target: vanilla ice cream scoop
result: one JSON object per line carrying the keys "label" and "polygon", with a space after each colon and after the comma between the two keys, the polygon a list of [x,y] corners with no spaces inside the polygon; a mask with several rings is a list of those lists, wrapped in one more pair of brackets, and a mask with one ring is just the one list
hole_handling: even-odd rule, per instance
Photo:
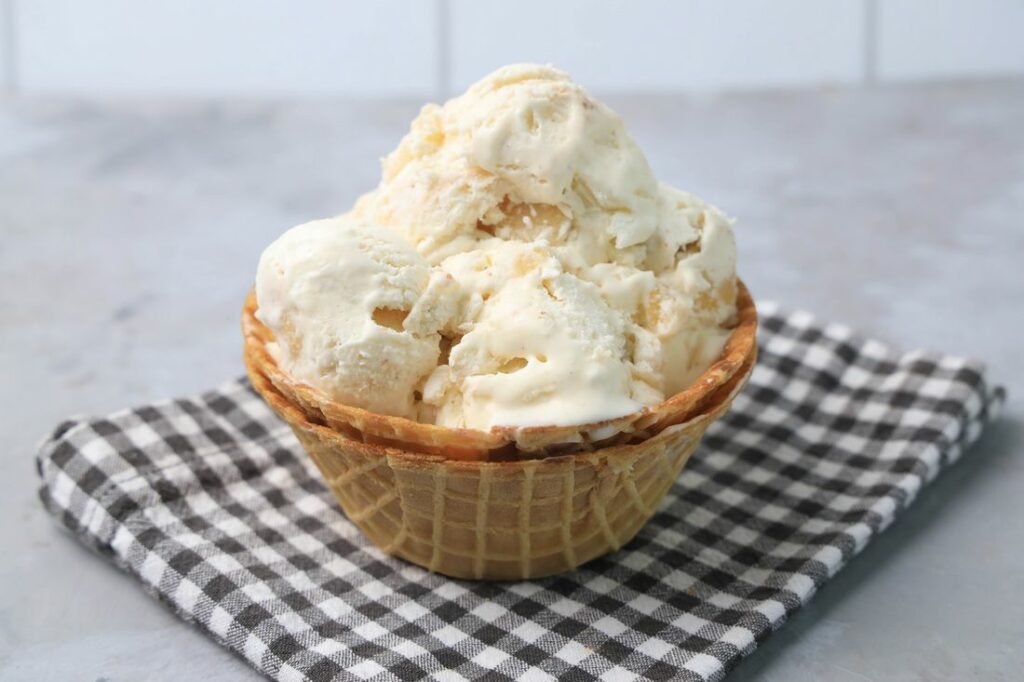
{"label": "vanilla ice cream scoop", "polygon": [[501,68],[443,105],[425,105],[396,150],[384,159],[381,182],[344,217],[296,227],[269,248],[261,260],[257,283],[258,315],[278,336],[280,363],[286,371],[344,403],[451,427],[477,428],[591,424],[620,417],[657,403],[690,385],[721,352],[736,312],[736,262],[731,220],[704,200],[657,181],[619,116],[555,68],[526,64]]}
{"label": "vanilla ice cream scoop", "polygon": [[256,277],[257,316],[275,335],[276,343],[272,350],[278,364],[291,376],[325,392],[334,400],[382,414],[415,416],[414,392],[437,365],[441,331],[454,317],[460,301],[457,288],[445,272],[433,272],[411,246],[389,228],[344,217],[315,221],[292,228],[267,248],[260,259]]}
{"label": "vanilla ice cream scoop", "polygon": [[437,368],[424,389],[424,402],[437,407],[436,422],[449,426],[488,429],[494,426],[539,426],[553,423],[585,423],[596,415],[619,416],[633,412],[661,399],[661,393],[646,382],[638,365],[636,337],[645,333],[602,298],[599,288],[564,271],[561,264],[543,243],[525,243],[492,238],[480,244],[478,249],[450,257],[440,266],[471,293],[466,309],[465,334],[452,346],[447,362]]}
{"label": "vanilla ice cream scoop", "polygon": [[625,250],[648,240],[657,228],[657,184],[646,160],[615,113],[570,80],[567,74],[550,67],[526,64],[501,68],[443,106],[426,105],[397,149],[384,160],[382,182],[377,191],[361,201],[357,209],[399,229],[433,262],[463,248],[470,248],[479,232],[516,232],[519,238],[545,237],[554,243],[572,243],[588,262],[637,256]]}

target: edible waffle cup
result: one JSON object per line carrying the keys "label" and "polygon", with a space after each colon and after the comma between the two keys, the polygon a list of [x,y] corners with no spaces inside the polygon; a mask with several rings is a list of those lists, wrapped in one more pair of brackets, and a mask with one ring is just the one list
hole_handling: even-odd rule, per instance
{"label": "edible waffle cup", "polygon": [[274,335],[255,318],[255,297],[251,293],[243,310],[244,358],[253,387],[289,425],[317,465],[346,515],[381,549],[436,572],[460,578],[492,580],[524,579],[561,573],[618,548],[631,539],[655,511],[710,424],[725,412],[748,378],[756,358],[756,310],[748,290],[739,283],[737,322],[720,356],[691,386],[660,404],[618,419],[572,427],[495,428],[487,432],[448,428],[370,412],[334,402],[312,387],[292,380],[276,364],[266,347]]}

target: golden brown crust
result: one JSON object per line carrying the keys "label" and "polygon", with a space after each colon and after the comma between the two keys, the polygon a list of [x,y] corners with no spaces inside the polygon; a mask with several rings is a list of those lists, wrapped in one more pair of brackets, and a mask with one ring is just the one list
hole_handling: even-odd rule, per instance
{"label": "golden brown crust", "polygon": [[257,376],[264,377],[277,392],[300,410],[311,423],[324,425],[363,442],[440,455],[448,459],[487,460],[544,458],[554,454],[594,450],[619,444],[641,442],[657,434],[669,426],[683,422],[721,388],[729,384],[743,369],[752,365],[756,354],[756,309],[747,287],[738,281],[737,322],[720,356],[691,386],[661,403],[620,418],[586,425],[526,427],[522,428],[496,427],[487,432],[470,429],[454,429],[371,412],[336,402],[307,384],[296,382],[277,366],[265,345],[273,340],[272,332],[255,318],[256,304],[254,292],[250,292],[243,309],[242,322],[246,366],[254,385],[258,385]]}

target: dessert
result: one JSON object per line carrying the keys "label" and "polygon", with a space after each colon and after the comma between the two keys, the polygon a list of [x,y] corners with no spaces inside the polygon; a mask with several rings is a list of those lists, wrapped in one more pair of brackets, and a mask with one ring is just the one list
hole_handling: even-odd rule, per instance
{"label": "dessert", "polygon": [[390,229],[341,217],[305,223],[288,231],[263,252],[257,271],[256,296],[259,302],[258,319],[275,332],[276,342],[269,347],[276,360],[291,373],[324,390],[331,399],[383,414],[414,417],[414,389],[437,365],[442,328],[453,315],[458,302],[453,280],[442,273],[431,271],[415,250]]}
{"label": "dessert", "polygon": [[290,425],[323,472],[347,514],[383,549],[451,575],[481,578],[529,577],[565,570],[622,544],[648,519],[709,423],[726,409],[754,365],[756,312],[736,273],[731,222],[718,209],[690,194],[658,182],[617,115],[551,66],[517,65],[498,70],[443,106],[426,105],[397,149],[384,160],[381,183],[341,216],[297,226],[269,246],[259,261],[255,289],[243,313],[246,364],[254,386]]}

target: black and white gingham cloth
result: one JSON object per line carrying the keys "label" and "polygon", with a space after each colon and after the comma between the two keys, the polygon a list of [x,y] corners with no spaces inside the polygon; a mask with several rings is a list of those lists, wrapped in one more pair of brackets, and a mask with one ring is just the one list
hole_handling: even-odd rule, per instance
{"label": "black and white gingham cloth", "polygon": [[762,305],[761,356],[751,381],[725,418],[713,426],[656,515],[627,547],[564,576],[507,584],[472,583],[435,575],[379,552],[346,520],[290,431],[241,380],[205,394],[119,412],[104,418],[67,421],[42,445],[37,456],[44,504],[81,540],[112,559],[187,620],[276,680],[552,680],[718,680],[806,601],[976,438],[1003,398],[976,362],[921,352],[898,355],[878,342],[857,338],[840,325],[821,326],[805,314],[784,314]]}

